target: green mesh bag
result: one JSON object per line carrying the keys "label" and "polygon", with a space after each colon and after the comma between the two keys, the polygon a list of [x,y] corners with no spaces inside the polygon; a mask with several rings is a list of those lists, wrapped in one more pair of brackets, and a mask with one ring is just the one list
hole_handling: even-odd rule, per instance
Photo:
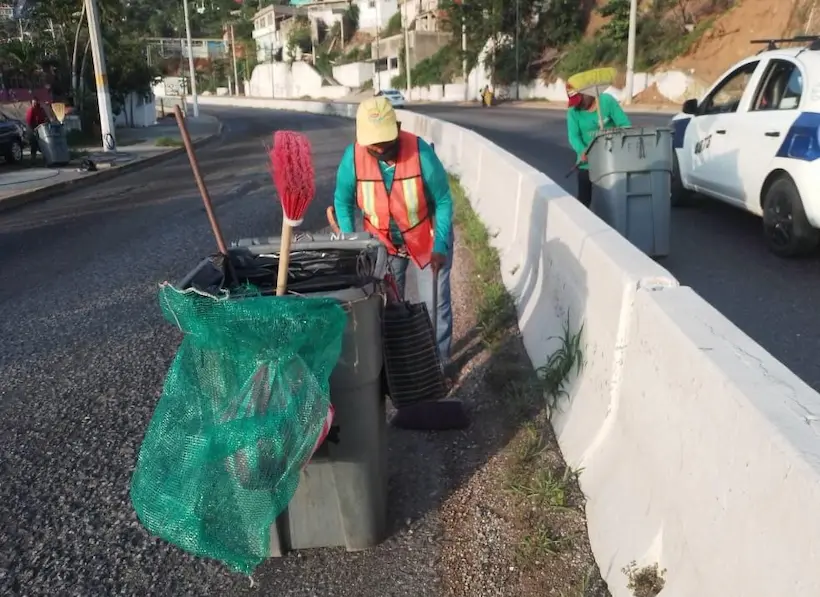
{"label": "green mesh bag", "polygon": [[343,307],[333,299],[259,296],[248,290],[218,298],[191,290],[183,292],[166,283],[160,288],[159,299],[165,318],[180,328],[184,337],[166,378],[164,389],[146,433],[131,484],[131,500],[141,522],[152,533],[189,552],[222,561],[233,570],[249,574],[269,555],[269,528],[284,510],[296,491],[301,471],[309,461],[327,418],[330,403],[329,378],[340,356],[347,315]]}

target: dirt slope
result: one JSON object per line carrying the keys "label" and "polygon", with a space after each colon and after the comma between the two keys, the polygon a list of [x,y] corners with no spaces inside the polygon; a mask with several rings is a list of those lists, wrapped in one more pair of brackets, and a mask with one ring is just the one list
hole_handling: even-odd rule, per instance
{"label": "dirt slope", "polygon": [[[820,0],[741,0],[737,5],[716,19],[712,28],[684,55],[673,61],[666,69],[675,69],[690,72],[698,78],[711,81],[719,76],[734,63],[763,47],[749,43],[755,39],[784,37],[793,33],[798,34],[820,31]],[[811,15],[812,4],[817,4],[816,14]],[[817,25],[809,23],[809,16]]]}

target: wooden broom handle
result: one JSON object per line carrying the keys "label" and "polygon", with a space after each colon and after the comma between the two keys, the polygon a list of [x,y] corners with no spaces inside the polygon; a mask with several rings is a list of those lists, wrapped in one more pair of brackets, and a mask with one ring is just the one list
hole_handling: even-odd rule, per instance
{"label": "wooden broom handle", "polygon": [[280,251],[279,256],[278,273],[276,293],[277,296],[284,296],[287,291],[287,286],[291,246],[292,242],[293,229],[283,217]]}

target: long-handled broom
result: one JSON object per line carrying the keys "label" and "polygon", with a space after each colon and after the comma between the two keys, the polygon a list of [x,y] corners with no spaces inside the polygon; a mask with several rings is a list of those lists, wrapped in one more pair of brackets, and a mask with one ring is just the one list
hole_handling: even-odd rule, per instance
{"label": "long-handled broom", "polygon": [[183,143],[187,154],[194,178],[202,199],[210,225],[216,241],[218,250],[224,261],[230,283],[238,284],[239,280],[233,267],[222,232],[214,211],[210,195],[204,181],[184,116],[178,104],[173,110]]}
{"label": "long-handled broom", "polygon": [[306,135],[292,131],[277,131],[274,135],[274,144],[269,153],[271,174],[283,208],[283,218],[276,293],[278,297],[286,293],[293,229],[302,224],[305,213],[315,194],[315,181],[310,142]]}

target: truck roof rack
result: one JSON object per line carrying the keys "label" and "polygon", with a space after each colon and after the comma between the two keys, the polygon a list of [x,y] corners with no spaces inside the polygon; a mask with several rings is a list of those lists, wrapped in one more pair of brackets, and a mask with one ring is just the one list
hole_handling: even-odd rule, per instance
{"label": "truck roof rack", "polygon": [[807,49],[814,51],[820,50],[820,35],[801,35],[788,38],[759,39],[755,40],[751,40],[751,44],[766,44],[766,48],[757,53],[765,51],[770,51],[780,49],[778,44],[799,43],[808,44]]}

